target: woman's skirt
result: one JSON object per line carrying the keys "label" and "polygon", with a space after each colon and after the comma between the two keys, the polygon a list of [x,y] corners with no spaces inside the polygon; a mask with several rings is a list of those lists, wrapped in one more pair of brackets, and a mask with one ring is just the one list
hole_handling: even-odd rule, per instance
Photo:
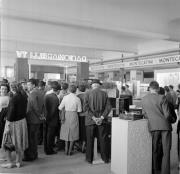
{"label": "woman's skirt", "polygon": [[[15,145],[15,150],[18,151],[23,151],[28,148],[28,138],[27,123],[25,118],[23,119],[18,121],[12,122],[6,121],[4,132],[6,131],[8,127],[9,122],[10,124],[10,132],[13,144]],[[4,133],[2,143],[2,147],[3,149],[3,145],[5,141],[5,133]]]}
{"label": "woman's skirt", "polygon": [[79,123],[78,116],[77,112],[67,111],[65,111],[65,120],[63,124],[61,126],[60,135],[60,139],[67,141],[75,141],[79,139]]}

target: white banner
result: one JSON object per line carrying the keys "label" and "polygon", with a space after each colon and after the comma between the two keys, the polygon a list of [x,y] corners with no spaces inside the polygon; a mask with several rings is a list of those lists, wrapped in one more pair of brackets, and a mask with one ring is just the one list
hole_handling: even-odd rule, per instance
{"label": "white banner", "polygon": [[121,68],[125,68],[142,67],[149,66],[166,64],[170,64],[180,62],[180,55],[174,55],[172,56],[161,57],[155,58],[150,58],[141,60],[125,62],[121,63],[108,64],[104,65],[91,66],[90,70],[93,72],[95,71],[97,72],[116,70]]}
{"label": "white banner", "polygon": [[82,56],[70,55],[62,54],[46,53],[31,52],[23,51],[16,51],[17,58],[27,58],[31,59],[46,60],[50,60],[63,61],[67,62],[65,61],[74,62],[87,62],[87,58],[86,56]]}

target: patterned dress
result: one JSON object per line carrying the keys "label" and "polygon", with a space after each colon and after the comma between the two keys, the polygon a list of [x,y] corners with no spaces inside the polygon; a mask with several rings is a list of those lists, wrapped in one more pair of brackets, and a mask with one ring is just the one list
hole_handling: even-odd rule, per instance
{"label": "patterned dress", "polygon": [[66,96],[65,95],[59,107],[59,110],[65,109],[65,120],[63,124],[61,125],[60,138],[61,139],[67,141],[75,141],[79,139],[79,127],[78,112],[81,112],[82,110],[81,106],[81,102],[79,98],[73,93],[71,93]]}

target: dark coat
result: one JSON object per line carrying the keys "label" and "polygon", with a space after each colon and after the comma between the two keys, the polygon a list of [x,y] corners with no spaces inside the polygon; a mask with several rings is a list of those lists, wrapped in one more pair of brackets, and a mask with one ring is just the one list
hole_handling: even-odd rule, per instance
{"label": "dark coat", "polygon": [[109,101],[107,93],[98,88],[96,89],[94,89],[87,92],[85,96],[84,101],[83,111],[86,112],[85,123],[85,125],[92,125],[96,123],[92,120],[93,115],[94,116],[98,118],[102,116],[106,119],[103,120],[103,122],[107,121],[107,119],[108,115],[111,110],[111,106]]}
{"label": "dark coat", "polygon": [[59,104],[59,100],[56,94],[52,93],[47,95],[46,95],[44,100],[45,106],[45,111],[46,123],[50,126],[54,127],[58,126],[59,120],[59,110],[58,108]]}
{"label": "dark coat", "polygon": [[30,124],[39,124],[43,122],[40,119],[40,118],[44,113],[44,98],[43,94],[39,91],[40,90],[36,88],[29,94],[28,98],[27,113],[27,123]]}
{"label": "dark coat", "polygon": [[143,96],[142,103],[143,113],[144,113],[146,118],[148,119],[149,123],[149,127],[150,131],[165,130],[172,130],[172,127],[169,120],[171,119],[171,116],[167,100],[165,96],[154,93],[148,93],[144,98]]}
{"label": "dark coat", "polygon": [[27,101],[27,97],[26,97],[22,94],[17,93],[13,95],[10,99],[9,103],[7,116],[7,120],[11,122],[16,121],[18,121],[26,117]]}

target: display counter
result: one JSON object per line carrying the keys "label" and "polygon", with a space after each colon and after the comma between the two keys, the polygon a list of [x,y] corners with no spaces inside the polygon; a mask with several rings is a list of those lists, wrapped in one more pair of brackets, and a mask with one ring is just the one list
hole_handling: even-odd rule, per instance
{"label": "display counter", "polygon": [[152,167],[152,142],[151,135],[148,130],[148,123],[146,119],[137,120],[135,121],[125,120],[119,119],[117,116],[116,118],[112,118],[112,134],[111,153],[111,171],[115,174],[151,174]]}

